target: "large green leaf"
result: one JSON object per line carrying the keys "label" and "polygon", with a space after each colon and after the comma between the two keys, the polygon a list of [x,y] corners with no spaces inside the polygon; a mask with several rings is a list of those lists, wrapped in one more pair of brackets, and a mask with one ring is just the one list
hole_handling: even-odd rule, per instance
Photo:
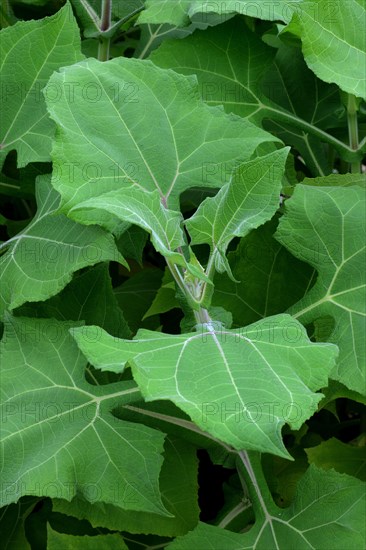
{"label": "large green leaf", "polygon": [[118,303],[112,287],[109,272],[108,263],[102,263],[84,272],[77,274],[69,284],[60,293],[46,301],[26,304],[15,311],[16,315],[29,317],[52,318],[62,321],[68,320],[83,321],[88,325],[98,325],[111,334],[122,338],[129,338],[131,333]]}
{"label": "large green leaf", "polygon": [[[1,31],[1,55],[0,74],[3,81],[1,99],[0,165],[10,150],[16,149],[18,154],[18,166],[21,167],[33,161],[49,161],[52,141],[54,133],[54,125],[48,116],[42,91],[52,73],[61,67],[75,63],[83,58],[80,49],[80,39],[79,30],[73,17],[70,5],[67,3],[56,15],[40,20],[20,22]],[[56,101],[59,91],[57,87],[46,87],[46,96],[52,98]]]}
{"label": "large green leaf", "polygon": [[196,529],[185,536],[177,539],[166,547],[170,550],[205,550],[209,548],[213,550],[270,550],[300,548],[304,550],[345,550],[359,550],[365,546],[365,524],[364,520],[366,484],[350,476],[332,471],[326,472],[311,466],[298,484],[295,500],[289,508],[281,509],[273,505],[269,509],[265,509],[250,531],[243,534],[233,533],[201,522]]}
{"label": "large green leaf", "polygon": [[[327,175],[331,173],[333,167],[329,159],[328,150],[322,142],[321,138],[302,128],[300,121],[305,120],[314,127],[324,130],[332,128],[340,124],[340,118],[344,113],[344,107],[342,107],[338,86],[327,84],[318,79],[306,65],[299,49],[283,45],[278,50],[272,65],[266,73],[262,82],[262,90],[269,99],[278,106],[286,110],[288,114],[288,120],[277,113],[269,111],[264,120],[264,127],[275,134],[286,143],[290,144],[297,149],[314,175]],[[273,104],[270,108],[276,108]],[[296,119],[299,121],[297,126]]]}
{"label": "large green leaf", "polygon": [[[97,327],[93,329],[98,335],[97,342],[92,332],[87,338],[81,329],[75,329],[73,333],[81,349],[95,367],[119,373],[125,363],[130,364],[135,378],[144,396],[147,401],[169,399],[190,416],[199,427],[238,449],[247,448],[289,457],[281,439],[281,427],[287,422],[296,429],[315,411],[322,394],[312,393],[326,384],[328,375],[334,364],[337,348],[331,344],[311,344],[302,326],[287,315],[278,315],[236,331],[217,329],[210,325],[195,333],[176,335],[169,335],[140,329],[133,341],[115,339]],[[196,359],[204,356],[205,362]]]}
{"label": "large green leaf", "polygon": [[212,13],[222,15],[236,13],[266,20],[281,20],[287,22],[291,19],[292,14],[297,5],[301,0],[271,0],[259,3],[248,0],[228,0],[224,2],[220,1],[215,2],[207,0],[145,0],[146,10],[139,16],[139,22],[144,23],[168,23],[179,26],[187,25],[192,17],[201,21],[205,22]]}
{"label": "large green leaf", "polygon": [[88,209],[102,211],[115,215],[118,219],[132,223],[144,229],[150,233],[152,242],[156,250],[166,257],[173,260],[179,261],[183,261],[174,250],[185,244],[182,227],[183,217],[179,212],[166,209],[161,202],[159,191],[148,192],[144,192],[139,189],[131,188],[108,192],[82,202],[70,210],[72,217],[78,221],[83,222],[85,213]]}
{"label": "large green leaf", "polygon": [[359,97],[366,98],[366,37],[365,28],[366,12],[364,0],[334,0],[330,2],[326,0],[317,0],[315,1],[305,1],[301,3],[286,31],[294,33],[301,38],[304,58],[310,69],[320,78],[326,82],[336,83],[340,88]]}
{"label": "large green leaf", "polygon": [[[268,46],[254,33],[250,31],[243,20],[236,18],[220,26],[220,33],[215,27],[202,32],[198,31],[183,40],[165,41],[160,48],[152,53],[151,58],[159,66],[172,68],[180,73],[188,75],[195,74],[199,82],[201,97],[210,105],[222,104],[227,112],[232,112],[259,124],[265,119],[270,130],[291,145],[298,148],[316,175],[329,172],[328,161],[322,148],[322,141],[330,143],[344,155],[348,155],[352,152],[347,146],[323,131],[338,124],[338,115],[345,111],[340,101],[337,87],[328,85],[318,80],[306,66],[302,58],[294,48],[283,45],[278,51]],[[305,94],[307,101],[302,101]]]}
{"label": "large green leaf", "polygon": [[251,232],[247,237],[242,239],[236,249],[228,254],[228,258],[231,271],[235,280],[230,279],[226,274],[217,274],[214,279],[215,287],[212,302],[212,306],[220,306],[231,312],[233,316],[233,327],[245,326],[262,318],[283,312],[294,303],[301,299],[313,282],[314,270],[307,264],[298,260],[272,237],[279,220],[274,220]]}
{"label": "large green leaf", "polygon": [[4,338],[1,346],[2,372],[1,398],[2,418],[2,472],[1,505],[16,502],[22,495],[52,496],[70,500],[77,495],[90,501],[98,500],[128,509],[169,515],[161,502],[158,481],[161,466],[164,435],[160,432],[138,425],[118,420],[110,412],[116,405],[133,401],[140,394],[132,380],[101,386],[89,384],[85,378],[86,361],[70,337],[68,329],[76,324],[47,319],[13,318],[7,315]]}
{"label": "large green leaf", "polygon": [[331,438],[317,446],[306,449],[306,452],[309,462],[314,464],[318,467],[328,470],[333,468],[340,473],[346,473],[362,480],[366,482],[366,446],[359,447],[355,445],[347,444],[335,438]]}
{"label": "large green leaf", "polygon": [[47,177],[38,179],[37,188],[37,201],[38,207],[37,214],[28,226],[4,245],[9,249],[0,257],[0,263],[2,268],[1,281],[1,314],[6,309],[12,309],[19,306],[28,301],[41,301],[55,295],[69,283],[74,272],[86,266],[105,261],[114,260],[126,264],[117,249],[112,236],[99,227],[86,227],[78,224],[63,215],[56,215],[60,198],[58,194],[51,186]]}
{"label": "large green leaf", "polygon": [[211,253],[215,258],[215,266],[218,273],[225,271],[227,262],[226,251],[229,244],[234,237],[244,237],[252,230],[270,219],[275,213],[279,206],[279,200],[288,149],[285,148],[255,159],[242,165],[234,171],[229,183],[222,187],[215,197],[205,199],[193,216],[186,221],[186,225],[192,239],[192,244],[199,244],[206,243],[210,245]]}
{"label": "large green leaf", "polygon": [[142,320],[149,309],[157,293],[161,283],[163,272],[157,269],[146,269],[134,275],[114,290],[116,298],[129,326],[135,334],[142,325]]}
{"label": "large green leaf", "polygon": [[26,497],[16,503],[3,507],[0,512],[1,544],[2,550],[30,550],[31,547],[26,537],[24,527],[24,522],[35,506],[38,499],[31,497]]}
{"label": "large green leaf", "polygon": [[[53,75],[50,82],[63,92],[58,102],[48,102],[49,111],[59,127],[53,153],[55,168],[53,183],[62,196],[62,210],[68,212],[79,203],[111,191],[132,188],[148,191],[158,191],[163,205],[173,209],[178,207],[179,194],[192,186],[221,187],[235,166],[250,157],[259,144],[275,138],[241,118],[225,114],[221,108],[210,108],[200,99],[195,77],[186,77],[169,70],[160,69],[148,61],[118,58],[105,63],[90,59]],[[84,210],[84,223],[103,223],[113,228],[117,222],[114,215]],[[73,97],[67,91],[73,85]]]}
{"label": "large green leaf", "polygon": [[184,534],[195,527],[198,521],[199,512],[197,500],[197,471],[198,463],[196,455],[196,448],[177,438],[173,437],[166,439],[164,447],[164,459],[159,480],[163,503],[166,507],[175,517],[164,517],[151,513],[123,510],[115,506],[96,502],[92,504],[77,498],[70,503],[65,500],[53,499],[53,510],[65,514],[74,516],[80,519],[87,519],[95,527],[104,527],[114,531],[126,531],[133,533],[158,534],[164,536],[176,536]]}
{"label": "large green leaf", "polygon": [[365,222],[366,218],[364,190],[360,187],[314,187],[306,185],[297,185],[293,196],[287,203],[286,212],[280,222],[276,238],[297,257],[313,266],[319,272],[316,283],[303,299],[292,307],[289,312],[303,323],[308,324],[322,317],[330,316],[335,320],[335,326],[327,340],[339,344],[340,356],[331,376],[353,390],[366,394],[366,383],[365,308],[366,304],[365,289],[365,267],[366,263],[365,242]]}
{"label": "large green leaf", "polygon": [[202,98],[210,105],[224,105],[225,110],[257,121],[261,115],[261,109],[265,106],[266,98],[260,87],[261,79],[273,62],[276,51],[264,43],[256,34],[249,30],[242,19],[236,18],[220,26],[220,33],[216,27],[202,31],[197,31],[192,35],[182,40],[168,41],[164,42],[158,50],[153,52],[151,56],[152,61],[159,66],[171,68],[180,73],[188,75],[196,74],[198,81]]}
{"label": "large green leaf", "polygon": [[62,533],[55,531],[48,525],[47,534],[47,549],[50,550],[128,550],[128,548],[123,540],[122,536],[118,533],[114,534],[108,534],[92,536],[86,536],[88,535],[81,536]]}

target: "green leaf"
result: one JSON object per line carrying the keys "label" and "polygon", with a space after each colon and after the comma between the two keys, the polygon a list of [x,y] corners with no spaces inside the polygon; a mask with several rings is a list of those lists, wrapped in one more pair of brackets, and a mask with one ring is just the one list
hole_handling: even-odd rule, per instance
{"label": "green leaf", "polygon": [[270,111],[265,118],[264,127],[273,133],[286,143],[290,144],[298,150],[313,174],[322,176],[330,174],[333,167],[329,161],[329,153],[319,137],[296,125],[296,119],[306,121],[315,127],[324,130],[330,129],[340,124],[340,118],[344,113],[344,109],[341,103],[338,86],[327,84],[318,79],[307,67],[299,49],[282,45],[278,50],[273,64],[266,73],[262,82],[262,91],[272,102],[289,113],[288,121],[279,114]]}
{"label": "green leaf", "polygon": [[323,392],[325,395],[324,399],[321,401],[320,406],[324,407],[339,398],[346,398],[357,402],[366,405],[366,396],[359,393],[360,392],[353,391],[336,381],[330,380],[327,388],[323,388]]}
{"label": "green leaf", "polygon": [[[258,125],[265,119],[271,121],[269,128],[289,144],[300,148],[307,160],[311,160],[310,167],[322,175],[328,164],[320,145],[321,140],[330,143],[345,157],[356,154],[341,141],[324,131],[339,123],[338,116],[344,112],[336,87],[327,85],[317,80],[294,49],[282,45],[276,56],[276,50],[264,43],[254,32],[250,31],[242,19],[236,18],[222,25],[219,33],[216,27],[202,32],[198,31],[183,40],[167,41],[156,51],[152,53],[151,58],[159,67],[172,68],[180,73],[188,75],[196,74],[199,84],[201,96],[209,105],[223,105],[225,110],[247,118]],[[362,158],[362,154],[357,152],[358,158]],[[304,94],[307,101],[301,101]]]}
{"label": "green leaf", "polygon": [[365,484],[355,478],[332,471],[325,472],[312,465],[299,482],[295,499],[289,508],[281,509],[274,506],[264,514],[246,534],[233,533],[201,522],[196,529],[185,536],[178,538],[166,547],[170,550],[205,550],[209,548],[213,550],[265,550],[283,548],[300,548],[304,550],[329,550],[331,544],[332,550],[358,550],[364,547],[366,534],[364,518],[365,502]]}
{"label": "green leaf", "polygon": [[[221,187],[235,166],[249,158],[260,143],[274,140],[272,136],[241,118],[225,114],[221,108],[210,108],[200,100],[195,77],[182,76],[172,71],[158,68],[149,61],[118,58],[105,63],[90,59],[53,75],[50,82],[62,91],[62,97],[56,102],[48,101],[48,109],[59,127],[52,155],[56,169],[52,182],[62,197],[62,212],[68,212],[80,203],[108,192],[131,188],[152,192],[158,190],[163,205],[173,209],[178,207],[179,196],[184,190],[194,186]],[[102,223],[112,228],[116,225],[116,217],[98,210],[94,213],[84,211],[83,223]],[[73,97],[68,93],[69,87],[76,82]],[[94,116],[97,102],[98,116]]]}
{"label": "green leaf", "polygon": [[213,305],[223,307],[232,313],[233,317],[234,327],[245,326],[262,318],[283,312],[297,301],[301,299],[313,282],[314,270],[307,264],[297,259],[291,254],[272,237],[277,226],[278,220],[274,219],[257,229],[241,240],[236,250],[228,254],[229,263],[234,279],[239,282],[232,281],[226,274],[217,274],[214,280],[215,288],[212,300]]}
{"label": "green leaf", "polygon": [[[336,347],[330,344],[311,344],[302,326],[287,315],[278,315],[236,331],[221,329],[216,330],[211,326],[203,327],[201,332],[178,335],[168,335],[140,329],[133,341],[126,341],[113,338],[96,327],[88,327],[92,334],[101,334],[97,342],[94,337],[86,338],[81,329],[74,329],[73,334],[80,348],[94,367],[119,373],[128,362],[146,401],[169,399],[190,416],[199,427],[238,449],[253,449],[289,457],[281,438],[281,428],[287,421],[295,430],[315,411],[322,394],[312,393],[326,384],[328,375],[333,366],[337,351]],[[205,363],[196,360],[204,355]]]}
{"label": "green leaf", "polygon": [[128,550],[128,548],[123,540],[122,536],[119,534],[108,534],[92,536],[76,536],[55,531],[48,525],[47,532],[47,549],[50,550]]}
{"label": "green leaf", "polygon": [[148,231],[151,235],[151,240],[156,250],[169,259],[185,265],[184,259],[174,250],[185,244],[182,227],[183,216],[178,212],[166,209],[161,202],[159,191],[147,192],[132,188],[108,192],[82,202],[70,209],[70,214],[74,219],[83,223],[85,213],[88,209],[109,212],[121,220],[132,223]]}
{"label": "green leaf", "polygon": [[308,324],[321,317],[330,316],[335,320],[335,327],[327,341],[336,343],[340,349],[340,357],[331,377],[353,390],[366,394],[365,347],[365,266],[366,262],[365,247],[365,194],[363,189],[357,186],[351,187],[312,187],[299,184],[296,188],[293,197],[287,201],[286,213],[282,218],[275,236],[288,250],[298,258],[309,263],[318,271],[318,277],[315,285],[302,300],[290,308],[289,312],[303,323]]}
{"label": "green leaf", "polygon": [[169,40],[164,42],[158,50],[153,52],[150,57],[156,65],[166,68],[171,68],[180,73],[187,75],[195,74],[198,80],[200,93],[205,102],[210,105],[224,105],[226,112],[233,112],[239,116],[251,118],[255,122],[260,119],[260,112],[264,105],[266,98],[260,87],[260,83],[265,73],[272,64],[276,51],[262,42],[258,36],[249,30],[242,19],[236,18],[220,26],[220,33],[216,27],[202,31],[196,31],[193,35],[181,40]]}
{"label": "green leaf", "polygon": [[83,321],[88,325],[97,325],[103,328],[112,335],[122,338],[129,338],[131,333],[121,310],[118,305],[112,286],[107,263],[103,263],[75,276],[66,288],[57,295],[44,302],[31,303],[23,306],[15,312],[17,316],[40,317],[49,317],[62,321],[66,320]]}
{"label": "green leaf", "polygon": [[163,276],[162,283],[151,305],[148,310],[144,316],[144,320],[148,317],[169,311],[174,308],[179,307],[179,303],[176,297],[176,293],[177,293],[172,275],[168,268],[166,268]]}
{"label": "green leaf", "polygon": [[214,2],[206,0],[145,0],[146,8],[139,18],[139,23],[168,23],[179,26],[187,25],[194,16],[202,22],[206,22],[207,18],[213,13],[221,15],[237,13],[243,15],[266,20],[281,20],[287,22],[291,19],[292,14],[296,4],[303,0],[271,0],[261,3],[253,2],[249,0],[228,0],[224,2]]}
{"label": "green leaf", "polygon": [[316,186],[325,187],[333,186],[346,187],[355,186],[355,185],[366,188],[366,174],[335,174],[329,174],[326,178],[322,177],[312,178],[304,178],[301,183],[304,185]]}
{"label": "green leaf", "polygon": [[195,527],[198,521],[199,512],[197,500],[197,467],[196,448],[181,440],[173,437],[165,440],[165,457],[160,476],[160,486],[162,497],[162,501],[168,511],[175,516],[168,518],[149,513],[123,510],[114,506],[96,502],[90,503],[80,499],[75,499],[70,503],[64,500],[53,499],[53,510],[82,519],[86,519],[95,527],[104,527],[114,531],[127,531],[131,533],[158,534],[164,536],[176,536],[184,534]]}
{"label": "green leaf", "polygon": [[1,536],[2,540],[1,545],[3,550],[30,550],[31,547],[26,537],[24,527],[24,523],[29,514],[31,513],[37,502],[37,499],[33,497],[29,497],[18,501],[16,504],[11,504],[2,508],[0,514],[0,518]]}
{"label": "green leaf", "polygon": [[132,380],[101,386],[91,385],[85,381],[86,362],[69,335],[68,329],[76,324],[47,319],[13,318],[7,315],[4,338],[1,346],[2,360],[2,460],[2,478],[1,505],[16,502],[22,495],[56,496],[70,500],[77,495],[91,501],[98,500],[128,509],[152,512],[162,515],[169,515],[161,502],[158,481],[161,466],[164,435],[155,430],[116,419],[110,411],[118,404],[134,401],[140,395]]}
{"label": "green leaf", "polygon": [[270,219],[275,213],[279,206],[279,200],[288,149],[285,148],[242,165],[234,171],[230,180],[218,193],[215,197],[206,199],[201,204],[194,215],[186,221],[186,226],[192,238],[192,244],[201,244],[206,243],[210,245],[211,253],[214,258],[216,270],[220,273],[226,271],[225,258],[228,245],[234,237],[244,237],[252,230]]}
{"label": "green leaf", "polygon": [[136,274],[114,290],[117,301],[129,326],[134,333],[142,326],[142,320],[149,309],[157,293],[161,283],[163,272],[157,269],[144,269],[143,271]]}
{"label": "green leaf", "polygon": [[125,258],[131,259],[135,260],[142,268],[142,259],[143,251],[147,241],[148,236],[147,232],[142,229],[138,226],[132,225],[125,231],[121,235],[117,242],[118,249]]}
{"label": "green leaf", "polygon": [[359,447],[344,443],[335,438],[331,438],[317,446],[305,450],[308,457],[309,463],[314,464],[318,467],[327,470],[334,468],[338,473],[345,473],[366,481],[366,447]]}
{"label": "green leaf", "polygon": [[7,252],[1,256],[0,263],[2,267],[1,304],[1,313],[6,309],[13,309],[29,301],[41,301],[55,295],[67,285],[71,280],[73,272],[86,266],[109,260],[116,260],[127,265],[117,250],[113,237],[98,227],[88,227],[82,226],[70,220],[63,215],[56,215],[59,202],[59,195],[50,185],[48,176],[38,179],[36,196],[38,208],[36,215],[29,225],[20,233],[4,244],[8,248]]}
{"label": "green leaf", "polygon": [[[21,167],[33,161],[49,161],[54,128],[54,124],[49,120],[42,91],[52,73],[61,67],[75,63],[82,59],[79,30],[73,17],[70,5],[67,3],[58,13],[51,17],[40,20],[21,22],[2,30],[0,72],[3,83],[1,98],[2,128],[0,135],[0,165],[10,150],[16,149],[18,166]],[[46,97],[53,98],[56,102],[60,90],[56,87],[46,87],[45,92]]]}
{"label": "green leaf", "polygon": [[303,55],[308,66],[317,76],[326,82],[332,82],[338,85],[342,90],[362,98],[366,98],[366,77],[361,68],[365,66],[366,50],[365,17],[366,19],[365,0],[333,0],[329,2],[325,0],[305,1],[300,4],[290,24],[284,30],[301,37]]}

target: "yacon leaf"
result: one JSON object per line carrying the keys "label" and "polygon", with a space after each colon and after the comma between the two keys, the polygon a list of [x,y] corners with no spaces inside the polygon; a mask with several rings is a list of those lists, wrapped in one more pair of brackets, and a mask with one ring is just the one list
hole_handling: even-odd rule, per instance
{"label": "yacon leaf", "polygon": [[364,0],[334,0],[330,2],[326,0],[306,1],[301,3],[290,24],[286,29],[286,32],[292,32],[301,38],[303,54],[306,62],[310,68],[318,77],[327,82],[334,82],[343,90],[362,98],[366,99],[366,75],[365,71],[366,55],[366,35],[365,31],[366,9]]}
{"label": "yacon leaf", "polygon": [[211,525],[200,523],[196,529],[185,536],[178,538],[166,547],[170,550],[208,550],[267,550],[300,548],[304,550],[345,550],[359,550],[365,546],[365,527],[364,516],[366,501],[365,483],[349,476],[332,471],[325,471],[311,466],[298,484],[295,500],[290,507],[283,509],[274,506],[264,512],[249,531],[243,534],[234,533]]}
{"label": "yacon leaf", "polygon": [[[16,149],[18,154],[18,166],[21,167],[33,161],[49,161],[54,130],[54,125],[48,116],[42,91],[52,73],[59,68],[80,61],[83,57],[80,50],[80,33],[68,2],[57,14],[41,20],[21,21],[1,31],[1,54],[0,71],[2,80],[1,99],[0,166],[9,150]],[[57,100],[58,88],[46,88],[46,96]]]}
{"label": "yacon leaf", "polygon": [[287,315],[277,315],[236,331],[202,325],[202,331],[188,334],[170,335],[140,329],[133,341],[115,339],[97,327],[88,329],[98,332],[98,340],[92,336],[94,332],[87,336],[82,329],[74,328],[73,333],[79,346],[90,362],[98,368],[119,372],[127,362],[131,367],[134,377],[147,401],[169,399],[189,415],[200,428],[238,449],[253,449],[289,457],[281,439],[281,428],[286,421],[296,430],[315,410],[323,394],[313,393],[327,384],[327,377],[334,364],[338,349],[331,344],[314,344],[310,342],[302,326]]}
{"label": "yacon leaf", "polygon": [[349,388],[366,395],[366,348],[365,344],[366,324],[366,314],[365,275],[366,255],[365,236],[366,204],[364,190],[360,187],[315,187],[298,184],[292,197],[286,204],[286,214],[282,217],[275,237],[296,257],[311,264],[319,272],[316,283],[303,299],[287,310],[304,324],[311,323],[319,318],[328,316],[334,318],[335,326],[327,340],[336,343],[340,350],[340,356],[331,376]]}
{"label": "yacon leaf", "polygon": [[[53,74],[50,83],[62,91],[62,96],[57,102],[48,101],[49,112],[59,127],[53,151],[54,171],[52,183],[62,196],[62,210],[72,216],[71,209],[82,202],[111,191],[133,188],[143,191],[158,191],[162,204],[172,209],[178,209],[180,193],[191,187],[220,187],[226,182],[235,166],[249,159],[259,144],[276,138],[237,116],[225,114],[221,107],[209,108],[199,97],[196,79],[158,68],[149,61],[121,58],[104,63],[91,59]],[[117,223],[114,215],[99,211],[83,211],[83,223],[100,223],[113,229]]]}
{"label": "yacon leaf", "polygon": [[1,347],[2,380],[1,389],[1,416],[2,420],[1,459],[2,474],[1,505],[9,504],[28,494],[63,498],[70,501],[76,494],[90,502],[97,500],[127,509],[170,515],[161,502],[158,479],[161,466],[164,434],[144,426],[118,420],[111,412],[116,405],[133,401],[139,394],[134,381],[127,381],[101,386],[89,384],[85,378],[86,361],[71,338],[68,329],[76,324],[53,320],[18,318],[7,315],[4,338]]}
{"label": "yacon leaf", "polygon": [[222,259],[226,254],[227,247],[234,237],[244,237],[252,230],[270,219],[275,213],[279,206],[279,200],[288,149],[286,148],[269,154],[264,157],[259,157],[242,165],[235,170],[230,180],[218,193],[215,197],[206,199],[199,207],[193,216],[186,221],[187,228],[192,238],[192,244],[199,244],[206,243],[210,245],[212,254],[215,254],[215,264],[217,271],[221,272],[225,271],[225,264]]}
{"label": "yacon leaf", "polygon": [[202,23],[206,22],[211,14],[217,14],[222,16],[235,13],[265,20],[281,20],[287,22],[291,19],[293,11],[301,0],[270,0],[263,2],[254,2],[250,0],[231,0],[221,1],[199,0],[146,0],[146,10],[139,16],[139,22],[144,23],[169,23],[173,25],[181,26],[189,24],[191,18]]}
{"label": "yacon leaf", "polygon": [[38,209],[34,218],[26,228],[3,245],[7,250],[0,258],[1,270],[0,311],[1,315],[5,309],[13,309],[29,301],[43,301],[60,292],[70,281],[74,272],[86,266],[93,265],[100,262],[114,260],[127,265],[117,249],[112,235],[108,234],[100,227],[86,227],[78,224],[63,215],[56,215],[60,199],[58,193],[51,187],[48,176],[37,179],[36,195]]}

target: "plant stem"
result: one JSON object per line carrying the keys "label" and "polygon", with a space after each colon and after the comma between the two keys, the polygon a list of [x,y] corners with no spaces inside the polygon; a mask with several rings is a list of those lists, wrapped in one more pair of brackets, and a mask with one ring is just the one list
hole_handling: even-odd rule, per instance
{"label": "plant stem", "polygon": [[200,307],[196,312],[194,309],[194,315],[198,324],[208,324],[212,323],[212,320],[209,314],[207,309]]}
{"label": "plant stem", "polygon": [[290,113],[262,104],[262,109],[266,112],[268,112],[268,118],[279,120],[292,125],[319,138],[321,140],[333,146],[338,151],[340,155],[344,156],[347,160],[356,154],[358,147],[354,149],[333,136],[310,123],[295,116]]}
{"label": "plant stem", "polygon": [[203,324],[212,325],[213,321],[211,318],[207,309],[200,307],[197,310],[198,300],[197,302],[196,290],[199,287],[193,287],[192,283],[188,284],[184,279],[180,270],[178,266],[167,260],[167,264],[170,271],[178,287],[181,291],[185,297],[194,314],[197,324]]}
{"label": "plant stem", "polygon": [[[105,32],[110,28],[111,24],[112,0],[102,0],[102,7],[101,24],[100,31]],[[100,36],[99,41],[98,53],[98,57],[99,61],[108,61],[110,53],[110,43],[111,39],[104,36]]]}
{"label": "plant stem", "polygon": [[1,28],[5,28],[11,25],[11,18],[10,5],[9,0],[1,0],[0,11],[0,20]]}
{"label": "plant stem", "polygon": [[[353,150],[357,150],[359,147],[358,124],[357,113],[358,107],[357,103],[357,99],[353,94],[348,94],[347,103],[347,116],[348,126],[349,140],[350,146]],[[356,161],[351,163],[350,167],[351,173],[360,173],[360,162]]]}
{"label": "plant stem", "polygon": [[271,514],[268,509],[273,507],[274,503],[262,470],[260,453],[252,451],[238,451],[237,467],[239,476],[247,489],[255,511],[256,515],[259,514],[267,520],[270,520]]}

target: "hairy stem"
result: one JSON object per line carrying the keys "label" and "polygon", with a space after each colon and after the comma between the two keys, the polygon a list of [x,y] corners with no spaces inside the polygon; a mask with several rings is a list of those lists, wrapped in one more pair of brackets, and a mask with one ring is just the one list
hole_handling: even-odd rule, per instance
{"label": "hairy stem", "polygon": [[262,470],[260,453],[252,451],[238,451],[237,467],[239,476],[246,488],[248,492],[257,516],[259,514],[267,520],[271,519],[271,514],[269,510],[274,505],[273,500]]}
{"label": "hairy stem", "polygon": [[268,118],[281,121],[292,125],[303,130],[304,131],[317,137],[321,140],[333,146],[338,153],[348,159],[349,158],[356,155],[359,149],[359,147],[354,148],[349,146],[328,133],[310,123],[295,116],[290,113],[264,105],[262,105],[263,110],[268,114]]}
{"label": "hairy stem", "polygon": [[[350,146],[353,150],[357,150],[359,147],[358,124],[357,113],[358,108],[357,101],[356,97],[352,94],[348,94],[347,103],[347,116],[348,126],[349,140]],[[350,168],[352,173],[360,173],[360,162],[356,161],[351,163]]]}
{"label": "hairy stem", "polygon": [[[102,0],[102,10],[100,31],[106,31],[110,28],[111,24],[112,0]],[[101,36],[99,40],[98,57],[99,61],[108,61],[110,52],[110,37]]]}

